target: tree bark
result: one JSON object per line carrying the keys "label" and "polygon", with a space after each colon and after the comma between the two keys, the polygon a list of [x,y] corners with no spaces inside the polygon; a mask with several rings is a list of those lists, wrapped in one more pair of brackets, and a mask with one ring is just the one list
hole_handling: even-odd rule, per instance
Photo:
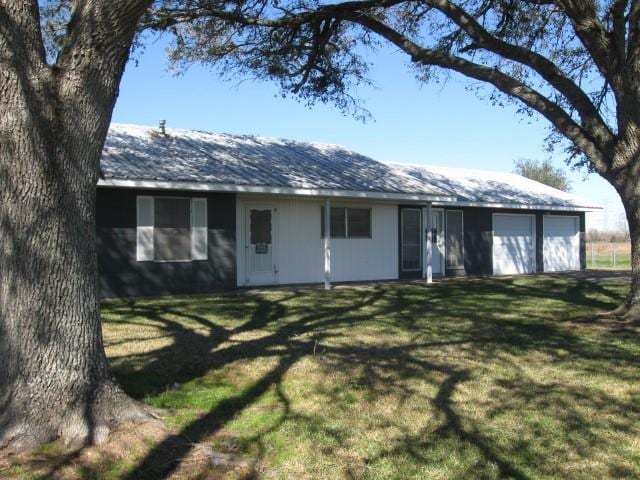
{"label": "tree bark", "polygon": [[[31,132],[19,128],[12,156],[0,155],[0,166],[20,164],[25,175],[9,175],[0,199],[0,274],[2,281],[0,294],[0,447],[23,448],[60,437],[73,446],[104,439],[113,425],[119,421],[145,418],[143,410],[123,393],[112,380],[103,347],[97,289],[97,266],[95,246],[95,158],[87,162],[83,145],[65,145],[63,157],[54,150],[51,155],[42,155],[31,141]],[[51,133],[45,139],[50,145],[72,136],[61,131],[58,125],[55,136]],[[85,142],[101,143],[100,138],[90,137]],[[87,163],[82,170],[76,167]]]}
{"label": "tree bark", "polygon": [[640,178],[640,159],[637,159],[630,167],[623,176],[621,181],[622,185],[618,190],[622,199],[628,221],[631,244],[631,283],[629,292],[625,301],[614,313],[629,319],[636,320],[640,319],[640,185],[638,185],[638,178]]}
{"label": "tree bark", "polygon": [[121,422],[148,418],[143,406],[129,398],[112,380],[103,346],[97,286],[97,263],[95,245],[95,198],[101,153],[138,19],[148,2],[138,1],[106,2],[92,1],[78,2],[69,29],[69,40],[54,66],[47,64],[42,46],[37,2],[0,2],[0,200],[0,450],[18,450],[59,438],[73,447],[105,439],[111,427]]}

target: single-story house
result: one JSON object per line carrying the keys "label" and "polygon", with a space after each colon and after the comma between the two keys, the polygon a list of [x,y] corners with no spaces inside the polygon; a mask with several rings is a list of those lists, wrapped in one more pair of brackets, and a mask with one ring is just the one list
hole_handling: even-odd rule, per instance
{"label": "single-story house", "polygon": [[260,285],[383,280],[454,275],[496,275],[575,270],[585,268],[585,213],[599,206],[514,174],[450,168],[385,164],[338,146],[257,137],[115,124],[110,129],[103,152],[96,209],[100,294],[105,297],[203,293]]}

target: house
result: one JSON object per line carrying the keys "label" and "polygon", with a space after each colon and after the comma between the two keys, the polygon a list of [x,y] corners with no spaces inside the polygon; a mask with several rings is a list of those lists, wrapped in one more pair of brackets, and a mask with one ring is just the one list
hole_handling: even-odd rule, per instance
{"label": "house", "polygon": [[101,295],[106,297],[204,293],[257,285],[383,280],[453,275],[497,275],[582,269],[585,265],[585,212],[599,207],[588,202],[514,174],[448,168],[384,164],[338,146],[256,137],[126,125],[112,125],[104,148],[97,192],[96,218]]}

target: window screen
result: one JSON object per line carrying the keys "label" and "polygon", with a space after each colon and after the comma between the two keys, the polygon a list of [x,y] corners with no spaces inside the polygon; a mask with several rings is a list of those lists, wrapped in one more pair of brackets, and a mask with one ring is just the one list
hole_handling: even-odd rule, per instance
{"label": "window screen", "polygon": [[417,209],[401,209],[401,239],[402,243],[401,258],[402,271],[417,271],[421,270],[422,259],[421,256],[421,210]]}
{"label": "window screen", "polygon": [[460,268],[464,266],[463,231],[463,215],[462,211],[446,211],[446,268]]}
{"label": "window screen", "polygon": [[347,221],[348,225],[347,230],[348,237],[371,237],[371,210],[367,208],[347,208]]}
{"label": "window screen", "polygon": [[[346,226],[345,219],[346,221],[345,211],[345,207],[332,207],[330,210],[330,220],[331,238],[346,238]],[[321,206],[321,236],[324,237],[325,233],[324,222],[325,208]]]}
{"label": "window screen", "polygon": [[191,260],[191,203],[190,199],[156,197],[154,203],[154,259],[162,261],[170,261]]}
{"label": "window screen", "polygon": [[271,233],[271,210],[252,210],[250,212],[250,241],[252,245],[265,244],[272,244]]}

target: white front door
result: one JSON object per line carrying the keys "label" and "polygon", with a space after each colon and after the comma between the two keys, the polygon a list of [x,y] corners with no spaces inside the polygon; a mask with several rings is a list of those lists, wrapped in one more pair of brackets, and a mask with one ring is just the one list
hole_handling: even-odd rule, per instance
{"label": "white front door", "polygon": [[276,283],[278,271],[277,260],[277,211],[274,207],[266,205],[248,205],[246,209],[245,219],[246,223],[245,231],[246,235],[245,243],[247,278],[247,283],[252,285]]}
{"label": "white front door", "polygon": [[509,214],[493,214],[493,272],[497,275],[501,275],[531,273],[535,271],[535,217],[531,215]]}
{"label": "white front door", "polygon": [[545,272],[563,271],[580,270],[580,240],[579,217],[573,216],[545,216],[543,220],[543,260]]}
{"label": "white front door", "polygon": [[432,230],[432,270],[433,274],[443,274],[444,248],[444,242],[443,227],[444,223],[442,210],[432,210],[432,218],[431,222]]}

